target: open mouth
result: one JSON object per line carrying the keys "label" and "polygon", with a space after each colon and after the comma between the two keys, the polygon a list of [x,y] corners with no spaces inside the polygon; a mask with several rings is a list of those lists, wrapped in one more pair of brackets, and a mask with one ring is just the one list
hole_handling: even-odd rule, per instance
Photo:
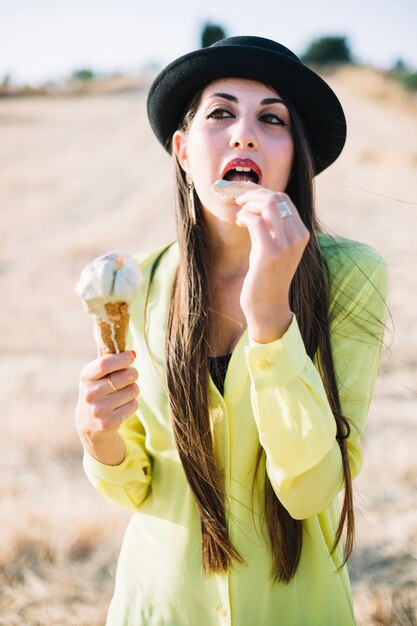
{"label": "open mouth", "polygon": [[223,176],[223,180],[230,181],[242,181],[251,182],[257,184],[259,183],[259,175],[255,171],[248,167],[237,167],[227,171],[225,175]]}
{"label": "open mouth", "polygon": [[222,171],[222,179],[231,182],[250,182],[256,184],[260,184],[262,173],[258,165],[250,159],[235,158],[228,162]]}

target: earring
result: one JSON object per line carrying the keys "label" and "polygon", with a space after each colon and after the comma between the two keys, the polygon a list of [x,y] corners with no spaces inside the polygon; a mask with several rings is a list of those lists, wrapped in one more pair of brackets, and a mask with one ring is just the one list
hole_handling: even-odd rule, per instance
{"label": "earring", "polygon": [[197,221],[196,216],[195,206],[194,193],[194,184],[191,176],[188,172],[186,175],[186,180],[188,188],[189,194],[189,208],[190,218],[193,225],[196,225]]}

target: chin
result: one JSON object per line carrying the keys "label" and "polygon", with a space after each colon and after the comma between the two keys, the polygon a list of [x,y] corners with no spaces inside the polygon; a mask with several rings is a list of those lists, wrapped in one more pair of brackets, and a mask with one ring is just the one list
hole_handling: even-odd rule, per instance
{"label": "chin", "polygon": [[228,204],[224,204],[221,208],[217,206],[216,208],[211,209],[203,207],[203,213],[206,222],[214,225],[218,221],[235,225],[237,211],[241,210],[239,206],[233,203]]}

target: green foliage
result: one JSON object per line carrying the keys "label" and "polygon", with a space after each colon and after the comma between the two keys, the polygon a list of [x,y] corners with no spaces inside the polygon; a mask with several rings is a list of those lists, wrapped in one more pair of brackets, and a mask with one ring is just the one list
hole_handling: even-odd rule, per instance
{"label": "green foliage", "polygon": [[214,24],[207,22],[204,26],[201,35],[201,47],[203,48],[207,47],[220,40],[226,37],[226,32],[224,28],[218,24]]}
{"label": "green foliage", "polygon": [[398,76],[401,83],[406,89],[414,91],[417,90],[417,72],[407,72]]}
{"label": "green foliage", "polygon": [[396,60],[391,69],[391,72],[395,74],[399,73],[403,73],[408,71],[408,67],[404,60],[400,58]]}
{"label": "green foliage", "polygon": [[312,41],[302,56],[302,60],[307,64],[315,64],[320,65],[338,63],[352,63],[352,55],[349,44],[345,36],[326,36]]}
{"label": "green foliage", "polygon": [[405,61],[404,63],[403,59],[398,59],[393,66],[390,73],[395,79],[399,81],[402,86],[411,91],[417,91],[417,71],[412,71]]}
{"label": "green foliage", "polygon": [[76,70],[72,73],[71,78],[72,80],[76,80],[85,81],[92,80],[95,76],[93,71],[91,69],[85,68],[81,68],[83,69]]}

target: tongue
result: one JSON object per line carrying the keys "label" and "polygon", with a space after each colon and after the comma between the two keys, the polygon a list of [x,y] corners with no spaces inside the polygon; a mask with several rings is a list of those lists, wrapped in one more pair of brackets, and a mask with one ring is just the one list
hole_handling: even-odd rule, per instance
{"label": "tongue", "polygon": [[224,176],[225,180],[232,181],[236,181],[240,182],[243,181],[250,182],[254,182],[254,177],[248,172],[238,172],[235,170],[231,170]]}

